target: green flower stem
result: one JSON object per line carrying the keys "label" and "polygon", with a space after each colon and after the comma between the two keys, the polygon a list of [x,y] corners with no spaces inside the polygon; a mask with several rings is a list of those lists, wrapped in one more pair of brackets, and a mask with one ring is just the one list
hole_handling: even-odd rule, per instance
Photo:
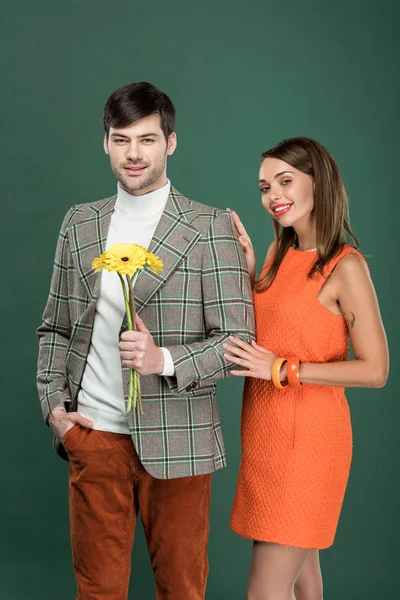
{"label": "green flower stem", "polygon": [[[129,330],[137,330],[136,321],[136,315],[133,291],[133,285],[136,280],[137,274],[131,279],[127,274],[126,279],[126,286],[123,277],[118,273],[122,287],[124,298],[128,327]],[[130,372],[128,398],[127,412],[131,411],[132,405],[134,409],[138,400],[140,412],[142,415],[143,411],[141,395],[140,376],[133,368]]]}
{"label": "green flower stem", "polygon": [[126,289],[124,280],[122,276],[118,273],[118,274],[122,287],[124,298],[126,313],[127,317],[128,327],[129,330],[133,330],[133,326],[131,312],[129,301],[129,293]]}
{"label": "green flower stem", "polygon": [[133,325],[133,329],[137,331],[136,320],[136,314],[134,298],[133,291],[133,287],[134,283],[136,280],[137,275],[136,275],[131,279],[128,274],[126,277],[128,292],[129,303],[130,309],[131,321]]}
{"label": "green flower stem", "polygon": [[128,400],[127,411],[128,413],[131,409],[133,404],[133,407],[137,406],[136,405],[135,383],[134,379],[135,371],[131,369],[130,372],[129,387]]}

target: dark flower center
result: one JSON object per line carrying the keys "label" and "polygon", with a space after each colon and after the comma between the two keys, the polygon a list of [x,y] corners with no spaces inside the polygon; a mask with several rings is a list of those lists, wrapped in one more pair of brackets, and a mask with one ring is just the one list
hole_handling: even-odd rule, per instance
{"label": "dark flower center", "polygon": [[129,260],[129,258],[127,257],[122,257],[121,260],[125,262],[128,262]]}

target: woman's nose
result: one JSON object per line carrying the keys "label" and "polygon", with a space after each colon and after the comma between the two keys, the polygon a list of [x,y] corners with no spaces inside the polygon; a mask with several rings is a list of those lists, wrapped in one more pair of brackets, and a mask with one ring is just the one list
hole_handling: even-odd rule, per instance
{"label": "woman's nose", "polygon": [[271,188],[269,194],[269,199],[272,201],[276,201],[280,199],[281,199],[282,195],[280,188]]}

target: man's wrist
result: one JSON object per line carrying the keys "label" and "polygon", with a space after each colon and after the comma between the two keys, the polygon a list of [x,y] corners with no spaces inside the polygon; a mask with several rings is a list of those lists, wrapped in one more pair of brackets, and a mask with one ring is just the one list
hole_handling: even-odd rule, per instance
{"label": "man's wrist", "polygon": [[53,426],[57,420],[60,413],[62,413],[66,414],[66,409],[62,406],[58,406],[60,407],[56,407],[50,411],[46,419],[46,425],[52,428],[53,428]]}
{"label": "man's wrist", "polygon": [[164,371],[165,359],[163,349],[164,348],[158,347],[158,353],[159,361],[158,359],[159,365],[157,369],[157,373],[155,374],[162,375],[163,371]]}
{"label": "man's wrist", "polygon": [[60,406],[61,407],[56,407],[51,410],[48,416],[48,420],[47,418],[48,422],[53,415],[54,418],[54,413],[61,411],[62,412],[66,413],[66,411],[64,407]]}

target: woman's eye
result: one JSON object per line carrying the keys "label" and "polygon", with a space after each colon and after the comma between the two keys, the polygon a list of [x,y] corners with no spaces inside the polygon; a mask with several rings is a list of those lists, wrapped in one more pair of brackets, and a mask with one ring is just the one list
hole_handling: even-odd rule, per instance
{"label": "woman's eye", "polygon": [[290,183],[291,181],[290,179],[286,179],[282,181],[282,185],[286,185]]}
{"label": "woman's eye", "polygon": [[265,186],[261,188],[260,189],[261,193],[266,193],[268,192],[270,188]]}

